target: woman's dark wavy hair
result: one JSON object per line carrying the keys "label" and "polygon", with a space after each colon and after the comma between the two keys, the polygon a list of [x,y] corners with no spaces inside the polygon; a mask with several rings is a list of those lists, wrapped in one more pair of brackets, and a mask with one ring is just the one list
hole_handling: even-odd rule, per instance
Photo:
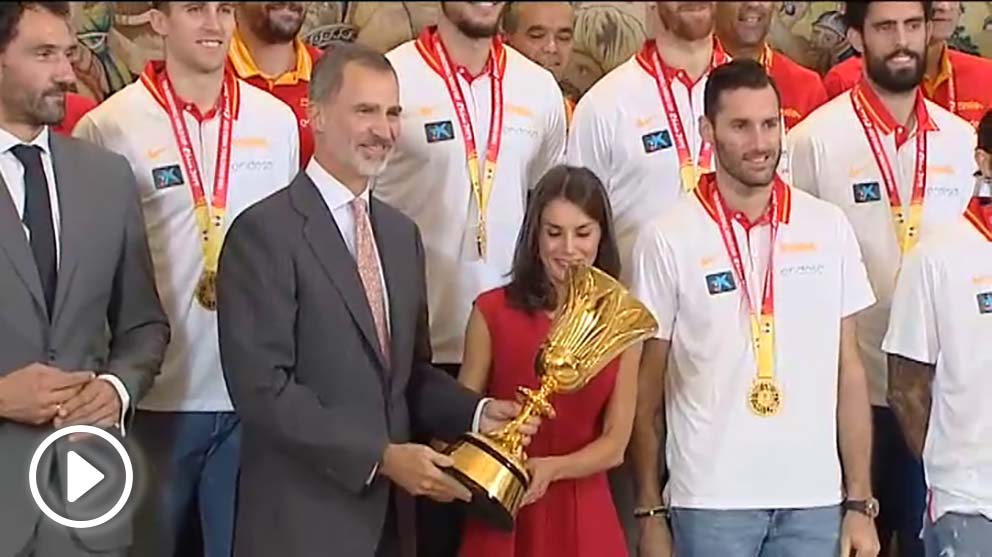
{"label": "woman's dark wavy hair", "polygon": [[507,299],[510,305],[530,313],[553,309],[556,303],[554,289],[539,256],[539,238],[541,230],[541,217],[545,208],[552,200],[563,199],[574,204],[599,224],[602,233],[594,266],[615,278],[619,278],[621,267],[620,258],[615,236],[611,206],[605,188],[597,176],[587,168],[559,165],[549,170],[539,181],[532,193],[516,245],[511,273],[511,280],[507,287]]}

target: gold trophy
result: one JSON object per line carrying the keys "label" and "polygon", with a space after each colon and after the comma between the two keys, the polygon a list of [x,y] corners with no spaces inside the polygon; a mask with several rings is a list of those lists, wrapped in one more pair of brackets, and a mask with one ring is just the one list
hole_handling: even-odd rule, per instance
{"label": "gold trophy", "polygon": [[554,409],[549,400],[552,394],[573,392],[585,386],[610,362],[629,347],[653,335],[658,325],[649,311],[613,278],[594,267],[580,266],[569,270],[567,295],[556,309],[550,332],[537,355],[535,365],[541,387],[536,391],[523,387],[517,388],[523,399],[523,407],[519,415],[499,431],[488,434],[467,433],[443,451],[453,459],[454,465],[446,470],[472,492],[472,511],[501,529],[510,530],[530,479],[524,464],[526,458],[520,426],[532,416],[554,418]]}

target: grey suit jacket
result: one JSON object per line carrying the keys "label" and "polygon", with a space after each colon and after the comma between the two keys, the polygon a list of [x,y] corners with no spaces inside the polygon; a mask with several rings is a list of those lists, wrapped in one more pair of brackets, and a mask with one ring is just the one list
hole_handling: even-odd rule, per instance
{"label": "grey suit jacket", "polygon": [[[124,382],[133,405],[146,393],[159,369],[169,337],[169,327],[157,294],[134,177],[126,159],[91,144],[52,133],[50,143],[61,217],[61,254],[54,308],[50,319],[46,308],[41,283],[29,244],[5,184],[0,184],[0,377],[36,361],[65,370],[88,370],[115,374]],[[28,465],[36,447],[53,430],[52,426],[37,427],[0,420],[0,555],[14,555],[30,541],[41,514],[28,492]],[[111,532],[78,531],[77,540],[94,551],[127,546],[131,532],[126,525]],[[59,466],[65,463],[56,458],[48,465]],[[50,475],[43,471],[38,474],[43,480]]]}
{"label": "grey suit jacket", "polygon": [[416,225],[395,209],[373,198],[369,209],[388,291],[391,332],[391,365],[387,370],[377,348],[374,324],[354,260],[317,188],[303,172],[290,185],[245,211],[232,224],[222,253],[218,281],[219,336],[224,375],[243,427],[235,553],[238,557],[309,556],[372,557],[380,539],[391,485],[383,476],[366,485],[372,471],[389,442],[406,442],[410,437],[411,421],[442,438],[452,439],[469,429],[479,397],[431,365],[423,249]]}

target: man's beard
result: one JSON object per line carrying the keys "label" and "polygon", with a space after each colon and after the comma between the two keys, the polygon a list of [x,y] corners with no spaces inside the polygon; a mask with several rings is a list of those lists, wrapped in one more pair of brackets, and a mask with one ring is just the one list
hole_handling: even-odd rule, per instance
{"label": "man's beard", "polygon": [[369,159],[363,156],[358,145],[352,145],[350,154],[352,165],[360,175],[368,178],[372,178],[378,176],[385,170],[387,165],[394,150],[394,147],[389,147],[381,160]]}
{"label": "man's beard", "polygon": [[34,126],[57,125],[63,121],[66,111],[66,99],[65,94],[69,89],[69,85],[64,86],[57,86],[33,96],[28,96],[22,89],[2,87],[9,92],[3,95],[3,103],[8,111],[13,114],[19,113],[23,122]]}
{"label": "man's beard", "polygon": [[[891,54],[886,59],[881,59],[866,52],[864,58],[866,62],[866,71],[871,80],[884,90],[894,93],[903,93],[911,91],[922,83],[925,71],[924,57],[915,52],[904,49]],[[907,55],[913,58],[916,68],[893,71],[889,69],[886,63],[889,59],[899,55]]]}
{"label": "man's beard", "polygon": [[290,22],[282,18],[274,18],[269,16],[269,8],[267,7],[264,13],[256,20],[252,26],[254,31],[257,36],[267,43],[272,44],[281,44],[293,41],[298,35],[304,23],[304,14],[300,13],[299,17],[294,22]]}
{"label": "man's beard", "polygon": [[782,154],[781,148],[779,148],[777,153],[773,153],[770,157],[774,159],[774,164],[770,165],[769,170],[764,174],[759,174],[749,173],[744,170],[743,165],[742,157],[730,155],[725,145],[717,139],[715,139],[715,146],[718,163],[721,169],[742,184],[749,187],[762,187],[766,186],[772,182],[777,171]]}
{"label": "man's beard", "polygon": [[707,37],[714,30],[714,17],[711,9],[708,23],[699,23],[694,19],[690,22],[686,22],[679,13],[663,12],[659,14],[663,23],[670,33],[686,41],[696,41]]}
{"label": "man's beard", "polygon": [[495,37],[499,30],[499,23],[498,21],[490,25],[476,23],[462,17],[454,18],[450,13],[444,2],[441,2],[442,13],[451,21],[462,34],[472,39],[483,39]]}

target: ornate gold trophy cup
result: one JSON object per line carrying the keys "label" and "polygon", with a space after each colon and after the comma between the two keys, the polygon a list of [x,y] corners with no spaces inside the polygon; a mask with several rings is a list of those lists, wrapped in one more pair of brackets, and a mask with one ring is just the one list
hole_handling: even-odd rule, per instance
{"label": "ornate gold trophy cup", "polygon": [[569,273],[567,296],[557,307],[549,335],[542,346],[534,362],[541,386],[537,391],[522,387],[517,388],[523,399],[523,407],[519,415],[499,431],[489,434],[467,433],[444,451],[454,460],[454,465],[446,470],[472,492],[472,511],[505,531],[512,529],[515,516],[531,479],[524,465],[526,458],[520,426],[532,416],[554,417],[554,409],[549,400],[552,394],[573,392],[585,386],[611,361],[630,346],[651,336],[657,330],[657,323],[648,310],[613,278],[594,267],[573,267]]}

